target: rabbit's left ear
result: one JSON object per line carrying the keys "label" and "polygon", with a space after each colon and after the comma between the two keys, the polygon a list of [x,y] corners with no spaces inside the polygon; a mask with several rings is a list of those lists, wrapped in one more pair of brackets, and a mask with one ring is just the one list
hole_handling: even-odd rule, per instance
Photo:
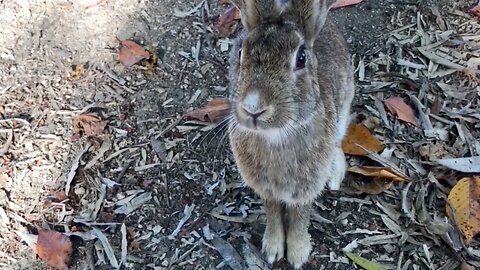
{"label": "rabbit's left ear", "polygon": [[244,27],[249,31],[256,27],[258,25],[267,20],[270,20],[278,17],[282,13],[283,9],[287,7],[290,1],[298,1],[296,0],[229,0],[234,5],[240,10],[241,20]]}

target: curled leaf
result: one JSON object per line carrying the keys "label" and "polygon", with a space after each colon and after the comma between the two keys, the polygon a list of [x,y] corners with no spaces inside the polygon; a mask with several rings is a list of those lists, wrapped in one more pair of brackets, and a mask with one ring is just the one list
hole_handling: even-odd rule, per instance
{"label": "curled leaf", "polygon": [[[465,237],[465,244],[469,245],[476,234],[480,233],[480,176],[464,177],[457,182],[448,195],[448,201],[454,210],[455,214],[456,222]],[[447,214],[452,220],[453,216],[449,207],[447,207]]]}
{"label": "curled leaf", "polygon": [[370,132],[365,126],[356,124],[350,124],[348,128],[347,132],[342,142],[342,148],[345,154],[363,156],[368,154],[365,150],[358,146],[358,144],[369,150],[373,152],[378,152],[383,150],[382,143],[374,136]]}
{"label": "curled leaf", "polygon": [[404,102],[403,98],[395,96],[394,96],[384,100],[384,103],[387,108],[391,113],[395,115],[401,120],[412,124],[416,126],[419,126],[418,122],[414,114],[414,112],[412,108]]}
{"label": "curled leaf", "polygon": [[46,230],[39,228],[38,233],[38,238],[36,247],[36,251],[39,257],[44,260],[47,264],[53,268],[61,270],[67,270],[72,258],[71,258],[73,251],[73,246],[69,238],[65,235],[56,231]]}
{"label": "curled leaf", "polygon": [[372,177],[379,179],[389,180],[394,181],[405,181],[409,180],[404,177],[405,176],[400,175],[393,170],[387,167],[364,166],[356,166],[348,168],[348,172],[350,172],[363,175],[365,176]]}
{"label": "curled leaf", "polygon": [[208,102],[207,104],[200,108],[187,113],[185,114],[185,118],[196,119],[203,122],[217,122],[223,120],[228,114],[230,110],[231,106],[230,101],[226,98],[215,98]]}
{"label": "curled leaf", "polygon": [[151,56],[150,55],[144,48],[133,41],[129,40],[123,40],[125,41],[121,41],[120,45],[119,60],[121,63],[127,67],[129,67],[137,63],[142,60],[147,59]]}
{"label": "curled leaf", "polygon": [[355,166],[348,169],[348,173],[349,172],[368,177],[369,178],[361,177],[350,177],[348,183],[351,187],[361,192],[373,195],[379,194],[383,192],[391,187],[394,181],[405,181],[407,180],[404,176],[400,175],[393,170],[387,167],[360,166]]}

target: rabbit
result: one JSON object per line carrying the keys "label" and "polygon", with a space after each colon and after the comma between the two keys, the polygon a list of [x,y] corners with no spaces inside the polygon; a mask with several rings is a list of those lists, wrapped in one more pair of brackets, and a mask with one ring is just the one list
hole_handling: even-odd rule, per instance
{"label": "rabbit", "polygon": [[349,122],[351,105],[354,95],[354,85],[353,70],[346,42],[332,21],[327,15],[335,0],[230,0],[240,11],[243,30],[235,39],[229,57],[229,99],[232,107],[229,113],[228,136],[233,156],[240,175],[246,184],[262,199],[266,214],[267,223],[262,242],[262,250],[270,264],[286,256],[289,263],[299,270],[308,260],[312,249],[311,237],[308,231],[310,223],[310,213],[313,202],[327,186],[332,190],[338,190],[346,172],[346,158],[340,146]]}

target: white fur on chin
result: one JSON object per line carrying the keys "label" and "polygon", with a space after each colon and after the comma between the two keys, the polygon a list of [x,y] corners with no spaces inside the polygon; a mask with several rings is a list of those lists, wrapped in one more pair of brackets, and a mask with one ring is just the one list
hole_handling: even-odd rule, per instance
{"label": "white fur on chin", "polygon": [[[256,129],[248,128],[242,125],[238,125],[239,132],[240,131],[244,133],[248,133],[263,137],[270,145],[274,146],[278,146],[284,144],[288,140],[290,136],[293,136],[293,134],[289,134],[284,130],[280,128],[260,129]],[[286,124],[293,126],[295,122],[291,121],[290,121]]]}

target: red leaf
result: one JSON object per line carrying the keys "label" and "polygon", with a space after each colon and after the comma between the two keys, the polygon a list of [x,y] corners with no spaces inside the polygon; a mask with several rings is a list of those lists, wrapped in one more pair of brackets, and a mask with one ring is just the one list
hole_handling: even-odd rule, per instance
{"label": "red leaf", "polygon": [[39,257],[45,261],[48,265],[56,269],[61,270],[67,270],[72,258],[71,258],[73,251],[73,246],[69,238],[65,235],[56,231],[51,231],[38,228],[38,238],[36,247],[36,251]]}
{"label": "red leaf", "polygon": [[387,108],[391,113],[395,115],[401,120],[412,124],[418,127],[418,123],[416,118],[414,115],[413,109],[405,103],[403,99],[400,97],[394,96],[384,100],[384,103]]}
{"label": "red leaf", "polygon": [[469,9],[469,12],[475,16],[480,17],[480,5],[477,5]]}
{"label": "red leaf", "polygon": [[226,37],[230,35],[235,31],[235,27],[237,23],[241,18],[240,17],[240,10],[235,7],[234,5],[231,5],[225,9],[220,15],[218,19],[218,20],[214,26],[214,30],[218,35],[222,37]]}
{"label": "red leaf", "polygon": [[332,8],[337,8],[344,7],[357,4],[363,1],[364,0],[337,0],[332,6]]}
{"label": "red leaf", "polygon": [[227,116],[229,111],[231,107],[230,102],[227,98],[215,98],[208,102],[207,104],[200,108],[187,113],[185,115],[186,118],[196,119],[200,121],[207,122],[216,122],[223,119]]}
{"label": "red leaf", "polygon": [[127,67],[129,67],[137,63],[142,60],[147,59],[151,56],[150,55],[144,48],[133,41],[129,40],[125,40],[120,42],[121,48],[120,46],[119,60],[121,63]]}

